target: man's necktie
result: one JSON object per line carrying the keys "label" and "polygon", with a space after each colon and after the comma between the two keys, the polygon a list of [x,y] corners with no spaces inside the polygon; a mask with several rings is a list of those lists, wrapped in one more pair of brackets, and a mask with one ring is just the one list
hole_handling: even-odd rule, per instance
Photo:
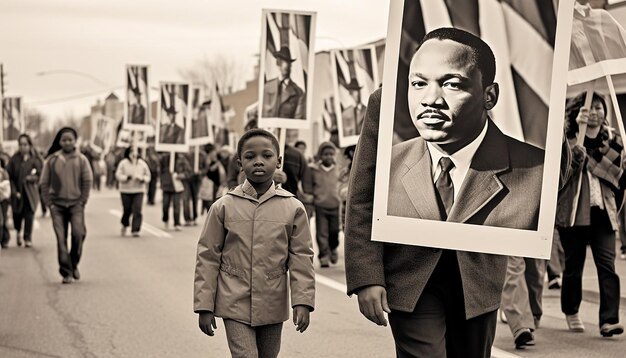
{"label": "man's necktie", "polygon": [[452,207],[454,200],[454,188],[452,180],[450,174],[450,170],[454,167],[454,163],[452,161],[449,157],[442,157],[439,161],[439,165],[441,169],[441,172],[437,179],[435,183],[436,188],[438,192],[442,203],[445,210],[446,218],[450,211]]}

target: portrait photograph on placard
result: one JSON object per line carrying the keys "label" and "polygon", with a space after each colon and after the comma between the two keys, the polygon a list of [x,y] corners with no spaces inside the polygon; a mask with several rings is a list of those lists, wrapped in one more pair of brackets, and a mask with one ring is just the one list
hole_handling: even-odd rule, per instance
{"label": "portrait photograph on placard", "polygon": [[374,201],[373,240],[459,250],[531,257],[549,257],[553,232],[561,158],[566,74],[573,4],[561,1],[557,9],[552,2],[533,3],[533,11],[515,3],[491,1],[481,2],[481,8],[474,2],[452,7],[443,1],[416,1],[392,0],[384,65],[383,90],[372,93],[370,105],[380,106],[379,130]]}
{"label": "portrait photograph on placard", "polygon": [[204,92],[201,87],[193,86],[191,90],[191,127],[189,143],[191,145],[201,145],[213,142],[213,132],[210,124],[213,104],[211,99],[205,99]]}
{"label": "portrait photograph on placard", "polygon": [[314,55],[315,13],[266,10],[262,10],[261,71],[259,78],[259,127],[278,127],[300,129],[310,127],[310,104],[312,100],[312,87],[314,72]]}
{"label": "portrait photograph on placard", "polygon": [[121,147],[126,148],[131,146],[133,141],[132,136],[135,135],[136,137],[136,145],[140,148],[144,148],[148,147],[147,138],[148,138],[145,132],[141,131],[133,131],[126,129],[121,129],[117,135],[116,144],[117,147]]}
{"label": "portrait photograph on placard", "polygon": [[23,116],[22,97],[4,97],[2,101],[3,122],[2,125],[2,138],[3,142],[8,142],[17,141],[18,137],[24,130]]}
{"label": "portrait photograph on placard", "polygon": [[188,150],[190,105],[190,85],[179,83],[162,83],[160,89],[159,114],[157,124],[157,131],[155,143],[157,151],[168,151],[185,152]]}
{"label": "portrait photograph on placard", "polygon": [[366,106],[370,95],[378,86],[378,66],[374,45],[369,47],[331,51],[331,65],[335,97],[338,101],[335,101],[337,117],[339,141],[341,147],[351,146],[357,143],[365,113]]}
{"label": "portrait photograph on placard", "polygon": [[135,130],[145,130],[150,124],[150,109],[148,73],[148,66],[126,65],[126,100],[123,127]]}
{"label": "portrait photograph on placard", "polygon": [[116,124],[114,119],[107,117],[103,115],[91,116],[91,144],[95,146],[101,150],[105,153],[114,145],[115,137]]}

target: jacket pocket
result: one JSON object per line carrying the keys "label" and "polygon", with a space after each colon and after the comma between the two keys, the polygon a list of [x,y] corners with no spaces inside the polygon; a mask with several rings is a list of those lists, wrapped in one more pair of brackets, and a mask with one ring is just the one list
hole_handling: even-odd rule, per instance
{"label": "jacket pocket", "polygon": [[240,277],[238,278],[245,279],[243,270],[236,268],[224,263],[223,262],[220,266],[220,271],[224,272],[233,276]]}
{"label": "jacket pocket", "polygon": [[282,267],[282,268],[271,271],[266,273],[268,281],[269,280],[270,280],[278,278],[282,276],[287,272],[287,268],[286,267]]}

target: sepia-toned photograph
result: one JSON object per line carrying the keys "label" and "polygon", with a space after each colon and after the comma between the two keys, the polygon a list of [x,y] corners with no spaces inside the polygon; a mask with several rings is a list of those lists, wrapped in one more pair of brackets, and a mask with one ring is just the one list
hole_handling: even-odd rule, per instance
{"label": "sepia-toned photograph", "polygon": [[107,153],[114,144],[115,146],[115,136],[116,124],[114,119],[107,117],[103,115],[97,116],[92,116],[91,121],[91,144],[101,150],[102,152]]}
{"label": "sepia-toned photograph", "polygon": [[314,75],[314,53],[315,13],[302,12],[264,10],[262,17],[261,62],[261,74],[259,78],[259,103],[260,107],[259,127],[306,128],[311,125],[309,117],[312,88],[312,79]]}
{"label": "sepia-toned photograph", "polygon": [[3,112],[2,121],[2,142],[8,142],[17,141],[19,135],[23,133],[24,125],[23,116],[22,97],[6,97],[2,99],[2,114]]}
{"label": "sepia-toned photograph", "polygon": [[[554,92],[551,83],[522,67],[522,59],[512,56],[510,51],[533,45],[544,51],[535,55],[535,61],[542,61],[548,78],[565,78],[564,68],[568,58],[567,43],[554,43],[555,35],[545,36],[528,24],[526,30],[533,34],[533,43],[516,34],[515,23],[487,21],[483,18],[464,18],[480,36],[457,27],[446,9],[430,3],[416,4],[402,0],[392,2],[383,84],[385,91],[376,94],[381,104],[381,117],[395,119],[391,121],[380,121],[373,234],[374,240],[471,251],[535,257],[549,257],[554,223],[554,211],[559,173],[563,116],[557,113],[563,95],[551,97]],[[557,29],[566,34],[571,33],[571,13],[563,12],[568,6],[562,5],[551,14],[556,18],[558,13]],[[481,11],[502,17],[507,11],[513,11],[508,4],[493,3]],[[523,96],[521,91],[527,92],[531,80],[535,95]],[[436,235],[407,235],[415,231],[440,233]],[[429,26],[422,29],[414,25],[427,18]],[[530,118],[524,109],[528,107],[535,109]],[[407,126],[407,121],[413,128],[407,131],[398,130]]]}
{"label": "sepia-toned photograph", "polygon": [[188,149],[190,106],[190,87],[188,84],[174,83],[161,83],[159,110],[159,115],[157,124],[156,147],[157,151],[163,151],[186,152]]}
{"label": "sepia-toned photograph", "polygon": [[331,51],[331,64],[336,101],[335,100],[337,117],[339,142],[341,147],[348,147],[357,143],[364,117],[369,96],[378,86],[378,68],[375,47],[370,45],[369,47]]}
{"label": "sepia-toned photograph", "polygon": [[150,125],[150,105],[149,90],[150,92],[148,73],[148,66],[126,65],[126,101],[123,127],[132,130],[146,130]]}

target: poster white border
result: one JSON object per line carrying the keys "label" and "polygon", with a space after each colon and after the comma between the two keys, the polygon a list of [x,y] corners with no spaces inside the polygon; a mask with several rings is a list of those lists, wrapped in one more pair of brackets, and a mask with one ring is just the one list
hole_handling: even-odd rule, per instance
{"label": "poster white border", "polygon": [[[550,96],[550,101],[541,198],[538,226],[537,230],[524,230],[399,217],[387,215],[387,201],[389,190],[393,128],[393,120],[380,120],[373,213],[372,240],[377,241],[496,254],[543,258],[549,258],[554,227],[561,152],[563,129],[568,60],[572,28],[573,0],[563,0],[559,2]],[[386,52],[384,62],[385,66],[380,114],[381,118],[392,118],[395,110],[396,86],[403,16],[404,0],[391,0]]]}
{"label": "poster white border", "polygon": [[[311,108],[313,101],[313,84],[315,76],[314,70],[315,52],[316,12],[272,9],[262,9],[260,56],[258,95],[258,126],[261,128],[270,127],[294,129],[307,129],[311,127]],[[267,17],[272,13],[287,13],[297,15],[311,16],[311,27],[309,33],[308,56],[308,72],[306,87],[306,113],[304,119],[277,118],[273,117],[264,118],[262,113],[264,89],[265,81],[264,77],[265,61],[267,46]]]}

